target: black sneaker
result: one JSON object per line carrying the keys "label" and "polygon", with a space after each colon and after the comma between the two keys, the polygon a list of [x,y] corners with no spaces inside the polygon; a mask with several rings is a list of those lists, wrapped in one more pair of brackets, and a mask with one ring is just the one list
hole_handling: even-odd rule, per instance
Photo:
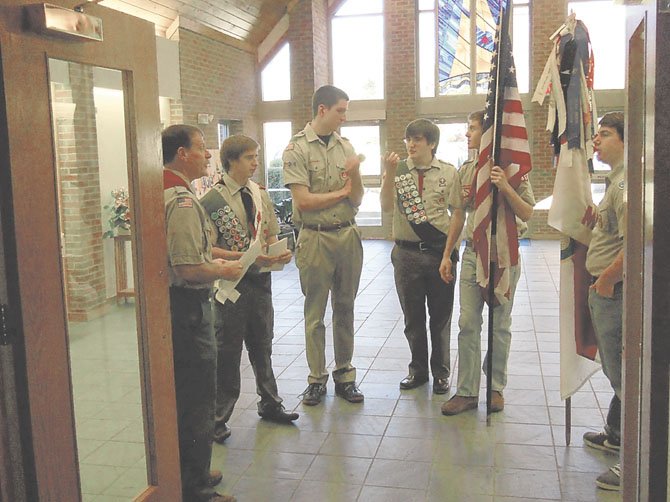
{"label": "black sneaker", "polygon": [[295,412],[287,412],[282,404],[262,411],[258,411],[258,415],[262,418],[266,420],[278,423],[291,423],[299,418],[299,414]]}
{"label": "black sneaker", "polygon": [[326,385],[319,383],[313,383],[309,384],[305,391],[297,397],[302,398],[302,403],[309,406],[313,406],[319,404],[321,401],[322,396],[326,394]]}
{"label": "black sneaker", "polygon": [[583,436],[583,440],[586,445],[592,448],[618,455],[620,448],[620,443],[610,437],[604,432],[586,432]]}
{"label": "black sneaker", "polygon": [[348,382],[344,383],[335,383],[335,393],[339,396],[350,402],[355,403],[359,403],[364,401],[364,396],[361,392],[356,386],[355,382]]}
{"label": "black sneaker", "polygon": [[599,476],[596,481],[596,485],[603,490],[618,491],[620,490],[620,464],[616,464],[606,471]]}

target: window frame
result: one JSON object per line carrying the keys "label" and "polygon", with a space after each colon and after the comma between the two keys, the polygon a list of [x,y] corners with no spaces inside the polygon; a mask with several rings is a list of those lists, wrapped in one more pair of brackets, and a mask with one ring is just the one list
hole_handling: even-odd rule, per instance
{"label": "window frame", "polygon": [[[434,55],[433,96],[421,96],[420,66],[417,66],[416,81],[416,96],[418,100],[435,99],[456,99],[468,96],[485,96],[486,92],[477,92],[477,58],[476,41],[477,19],[478,15],[476,9],[477,0],[469,0],[470,24],[470,45],[471,49],[469,54],[470,84],[469,92],[461,94],[440,94],[439,85],[439,29],[438,8],[439,0],[435,0],[432,9],[420,9],[418,0],[415,5],[416,13],[416,38],[415,42],[416,50],[416,59],[420,62],[421,42],[419,36],[420,13],[432,12],[434,19],[433,41],[435,49]],[[526,65],[528,69],[528,82],[526,82],[529,91],[523,94],[532,94],[532,76],[530,63],[532,30],[531,25],[531,0],[509,0],[513,10],[510,17],[510,29],[513,38],[514,30],[514,7],[526,7],[529,13],[527,30],[529,43],[528,58]]]}

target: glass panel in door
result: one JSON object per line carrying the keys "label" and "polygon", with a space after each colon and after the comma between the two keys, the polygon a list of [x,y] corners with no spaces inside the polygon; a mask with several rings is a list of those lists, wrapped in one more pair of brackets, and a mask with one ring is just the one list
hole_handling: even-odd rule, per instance
{"label": "glass panel in door", "polygon": [[82,500],[94,500],[106,498],[132,499],[146,489],[148,484],[145,451],[145,433],[137,322],[137,306],[134,296],[134,254],[131,234],[133,223],[133,194],[129,193],[125,106],[122,72],[50,58],[49,67],[54,149],[57,158],[56,177],[63,289],[65,298],[72,388]]}

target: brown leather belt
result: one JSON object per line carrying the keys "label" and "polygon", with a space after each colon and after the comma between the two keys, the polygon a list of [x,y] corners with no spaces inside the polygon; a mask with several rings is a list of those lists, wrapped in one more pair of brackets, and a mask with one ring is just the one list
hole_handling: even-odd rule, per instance
{"label": "brown leather belt", "polygon": [[328,232],[337,231],[341,229],[349,227],[355,224],[355,220],[352,220],[345,222],[331,225],[321,224],[312,225],[303,223],[302,226],[303,229],[307,229],[315,231],[321,231]]}

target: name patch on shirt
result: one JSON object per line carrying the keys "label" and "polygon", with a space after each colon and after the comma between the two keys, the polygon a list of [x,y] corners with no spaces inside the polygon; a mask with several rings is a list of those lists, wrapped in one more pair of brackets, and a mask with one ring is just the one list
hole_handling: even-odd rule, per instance
{"label": "name patch on shirt", "polygon": [[193,206],[193,200],[189,198],[178,198],[177,200],[177,204],[178,208],[192,208]]}

